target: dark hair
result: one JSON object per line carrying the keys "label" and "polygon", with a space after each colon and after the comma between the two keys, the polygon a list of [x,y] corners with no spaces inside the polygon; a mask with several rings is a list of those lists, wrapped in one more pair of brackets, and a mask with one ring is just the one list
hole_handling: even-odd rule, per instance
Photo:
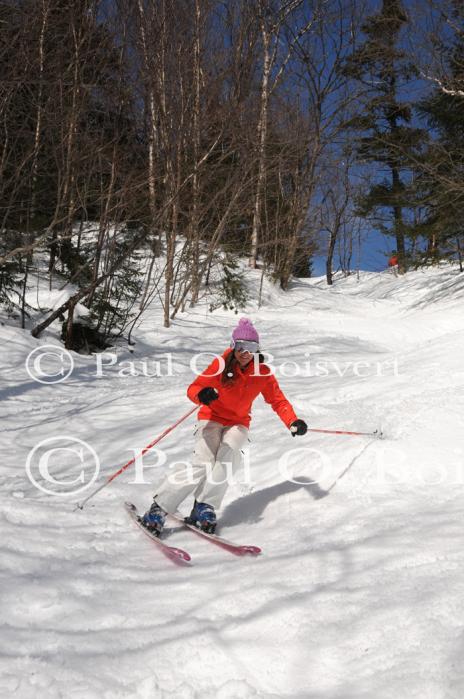
{"label": "dark hair", "polygon": [[[235,367],[238,363],[235,357],[235,353],[233,348],[225,360],[225,364],[221,376],[221,383],[224,384],[232,383],[234,379],[235,371]],[[232,374],[232,376],[229,375]]]}
{"label": "dark hair", "polygon": [[[221,374],[221,384],[230,384],[234,382],[235,378],[235,367],[240,365],[235,356],[235,352],[233,348],[225,360],[224,368]],[[258,356],[260,363],[264,362],[264,357],[260,352]]]}

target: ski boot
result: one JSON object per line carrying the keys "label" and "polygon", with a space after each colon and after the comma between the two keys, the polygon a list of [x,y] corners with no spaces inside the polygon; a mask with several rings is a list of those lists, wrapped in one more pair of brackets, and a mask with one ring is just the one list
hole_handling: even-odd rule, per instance
{"label": "ski boot", "polygon": [[185,518],[186,523],[191,524],[210,534],[214,534],[217,523],[216,515],[213,507],[206,503],[200,503],[195,500],[194,505],[189,517]]}
{"label": "ski boot", "polygon": [[141,517],[140,521],[142,525],[157,536],[160,536],[164,526],[165,522],[165,512],[154,500],[149,510]]}

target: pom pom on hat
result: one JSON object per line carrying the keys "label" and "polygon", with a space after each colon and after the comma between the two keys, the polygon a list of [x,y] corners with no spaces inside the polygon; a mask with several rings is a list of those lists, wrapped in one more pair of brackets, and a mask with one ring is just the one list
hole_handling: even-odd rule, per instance
{"label": "pom pom on hat", "polygon": [[232,341],[243,340],[253,341],[259,343],[259,336],[252,322],[244,317],[240,319],[238,324],[235,328],[232,333]]}

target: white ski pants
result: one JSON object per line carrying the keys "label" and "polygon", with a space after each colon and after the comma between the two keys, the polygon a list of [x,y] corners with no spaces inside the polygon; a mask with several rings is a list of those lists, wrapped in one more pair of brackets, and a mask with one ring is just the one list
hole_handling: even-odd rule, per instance
{"label": "white ski pants", "polygon": [[175,465],[170,474],[163,481],[154,497],[157,503],[167,512],[175,512],[183,500],[192,493],[197,501],[207,503],[216,509],[220,507],[234,469],[240,462],[240,450],[247,441],[248,429],[242,425],[225,426],[212,420],[200,420],[197,425],[195,432],[195,445],[192,463],[184,462]]}

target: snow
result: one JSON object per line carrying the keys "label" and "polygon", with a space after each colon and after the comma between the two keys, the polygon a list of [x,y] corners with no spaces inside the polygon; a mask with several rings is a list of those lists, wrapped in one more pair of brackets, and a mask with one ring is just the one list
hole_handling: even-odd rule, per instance
{"label": "snow", "polygon": [[[299,414],[315,428],[367,431],[382,429],[385,439],[312,433],[294,440],[262,399],[255,401],[249,452],[249,480],[243,468],[229,489],[221,515],[221,534],[234,541],[261,546],[263,556],[238,558],[187,531],[173,531],[168,542],[190,551],[193,566],[176,567],[130,522],[122,504],[127,498],[144,510],[169,463],[191,457],[194,420],[189,418],[143,459],[144,468],[130,468],[79,511],[73,506],[91,491],[64,495],[41,492],[26,476],[26,461],[32,449],[45,438],[80,439],[93,448],[101,461],[100,483],[192,407],[184,393],[194,375],[189,363],[195,353],[222,353],[238,317],[231,312],[208,313],[206,303],[179,315],[169,330],[162,327],[161,309],[153,305],[134,334],[137,341],[133,354],[122,345],[100,360],[71,352],[74,366],[71,376],[57,383],[39,383],[25,371],[28,353],[45,344],[60,346],[58,323],[36,340],[4,317],[0,332],[2,495],[0,554],[0,622],[1,626],[0,697],[88,699],[98,698],[265,699],[460,699],[464,694],[464,592],[462,534],[464,466],[464,275],[446,265],[396,278],[386,273],[337,278],[332,289],[322,279],[296,280],[286,294],[266,282],[261,309],[252,301],[246,313],[258,327],[264,349],[273,355],[281,386]],[[75,480],[80,470],[67,454],[61,464],[51,460],[50,471],[58,480]],[[41,305],[52,308],[62,296],[41,290]],[[253,299],[257,297],[259,273],[249,272]],[[200,369],[211,360],[206,354],[197,360]],[[85,478],[92,472],[91,460],[85,460]],[[165,353],[172,353],[171,371]]]}

